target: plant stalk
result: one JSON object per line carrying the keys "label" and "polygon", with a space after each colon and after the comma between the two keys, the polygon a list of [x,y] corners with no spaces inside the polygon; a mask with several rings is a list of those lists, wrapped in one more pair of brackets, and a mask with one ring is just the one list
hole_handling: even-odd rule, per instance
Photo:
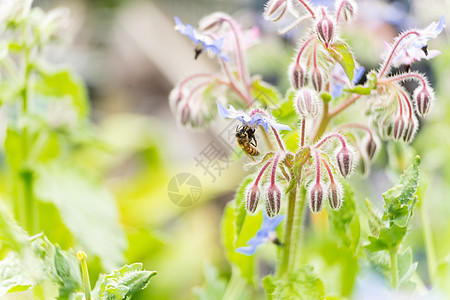
{"label": "plant stalk", "polygon": [[289,267],[291,263],[291,256],[293,241],[292,239],[293,235],[294,221],[296,201],[296,191],[297,187],[294,187],[289,193],[288,199],[287,216],[284,235],[284,246],[282,249],[282,254],[281,261],[279,269],[279,276],[283,275],[287,272]]}
{"label": "plant stalk", "polygon": [[396,289],[398,289],[398,266],[397,257],[398,247],[394,247],[389,250],[390,260],[390,265],[392,276],[392,286]]}

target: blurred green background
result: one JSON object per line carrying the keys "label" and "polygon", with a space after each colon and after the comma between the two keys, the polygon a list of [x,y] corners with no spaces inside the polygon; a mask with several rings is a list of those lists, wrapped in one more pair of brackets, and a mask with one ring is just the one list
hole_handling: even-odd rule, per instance
{"label": "blurred green background", "polygon": [[[138,293],[134,299],[193,299],[193,287],[203,284],[203,267],[210,264],[217,266],[221,277],[228,279],[231,270],[225,259],[219,236],[220,221],[225,204],[233,197],[234,191],[245,174],[243,168],[246,158],[231,161],[228,167],[215,180],[196,165],[196,158],[212,142],[231,156],[230,144],[222,141],[223,133],[230,124],[221,120],[215,121],[209,130],[198,132],[188,131],[179,127],[168,106],[168,95],[174,84],[190,73],[219,69],[206,55],[194,61],[192,45],[173,29],[173,17],[178,16],[184,21],[195,25],[202,16],[218,10],[230,13],[246,27],[258,25],[261,31],[260,43],[248,51],[248,59],[252,74],[261,73],[264,79],[286,90],[287,86],[286,69],[295,48],[296,35],[280,38],[272,26],[261,18],[265,1],[175,0],[162,1],[78,0],[44,1],[34,2],[45,9],[63,6],[70,7],[73,23],[68,33],[74,44],[64,49],[54,49],[49,54],[50,60],[72,65],[87,83],[92,107],[91,117],[95,121],[97,134],[105,142],[105,146],[84,150],[78,154],[85,167],[104,182],[115,198],[120,212],[119,216],[129,244],[125,254],[128,263],[142,261],[146,269],[159,271],[148,288]],[[431,220],[438,261],[449,260],[450,240],[450,135],[450,46],[446,32],[438,39],[432,41],[432,47],[443,53],[432,61],[418,64],[413,67],[427,73],[436,89],[437,99],[431,113],[424,121],[418,134],[411,147],[393,146],[385,147],[366,178],[353,177],[359,202],[368,197],[382,208],[382,193],[392,185],[400,171],[410,163],[415,151],[423,157],[421,165],[426,183],[426,212]],[[390,41],[400,30],[413,26],[422,27],[450,10],[450,2],[441,0],[429,5],[424,1],[385,2],[381,1],[357,1],[360,6],[359,20],[355,24],[340,29],[352,45],[357,60],[368,69],[376,67],[385,41]],[[198,177],[202,186],[200,201],[187,208],[178,206],[169,199],[167,190],[169,182],[176,174],[189,172]],[[407,243],[413,247],[421,278],[427,283],[427,271],[421,221],[415,217],[415,222],[407,238]],[[65,248],[73,243],[62,224],[45,232],[51,241]],[[91,255],[88,262],[93,284],[102,268],[99,260]],[[394,23],[385,16],[392,7],[397,9]],[[56,216],[49,205],[49,218]],[[310,226],[321,226],[312,222]]]}

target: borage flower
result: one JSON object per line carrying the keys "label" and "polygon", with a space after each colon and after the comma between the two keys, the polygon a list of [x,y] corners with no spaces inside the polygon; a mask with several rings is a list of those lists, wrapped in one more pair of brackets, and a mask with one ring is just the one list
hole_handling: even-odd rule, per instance
{"label": "borage flower", "polygon": [[227,110],[221,103],[216,101],[219,113],[221,117],[225,118],[236,119],[242,122],[243,124],[248,126],[252,128],[255,128],[260,125],[267,131],[268,131],[269,126],[279,130],[287,130],[291,131],[291,129],[288,125],[280,124],[273,120],[263,111],[259,109],[253,109],[250,115],[242,111],[238,111],[230,104]]}
{"label": "borage flower", "polygon": [[284,215],[275,216],[274,218],[269,218],[264,211],[263,214],[263,221],[260,229],[256,233],[255,237],[251,238],[247,243],[248,246],[236,248],[235,252],[240,253],[246,255],[253,255],[256,251],[257,247],[267,242],[272,242],[280,244],[276,236],[275,230],[278,226],[284,219]]}
{"label": "borage flower", "polygon": [[219,56],[226,61],[229,61],[226,55],[222,53],[222,50],[224,42],[224,38],[214,40],[210,35],[205,35],[198,32],[194,29],[192,25],[188,24],[184,25],[178,17],[174,17],[176,24],[175,29],[182,34],[190,38],[194,43],[200,47],[198,50],[196,48],[196,57],[203,50],[209,50]]}
{"label": "borage flower", "polygon": [[344,70],[340,64],[336,64],[335,68],[333,70],[331,75],[331,79],[333,83],[331,89],[331,94],[334,100],[335,99],[339,97],[343,94],[343,90],[344,86],[350,86],[351,84],[357,84],[360,80],[365,72],[365,68],[361,67],[355,70],[352,82],[350,83],[350,81]]}
{"label": "borage flower", "polygon": [[424,58],[430,59],[440,54],[440,51],[436,50],[428,50],[427,48],[429,40],[438,36],[442,32],[445,27],[445,20],[443,15],[438,22],[433,22],[424,29],[407,31],[395,39],[393,45],[386,44],[386,48],[381,57],[384,59],[388,58],[393,50],[393,47],[396,47],[395,52],[391,59],[391,63],[393,66],[410,65],[415,61],[419,61]]}

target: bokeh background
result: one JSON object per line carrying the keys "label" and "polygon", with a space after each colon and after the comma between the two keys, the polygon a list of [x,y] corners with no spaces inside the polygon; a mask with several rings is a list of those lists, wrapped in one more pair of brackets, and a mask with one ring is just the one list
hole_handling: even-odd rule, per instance
{"label": "bokeh background", "polygon": [[[227,12],[241,22],[244,28],[258,26],[261,34],[259,43],[248,51],[248,62],[252,74],[259,73],[264,79],[285,91],[288,87],[286,70],[302,28],[284,37],[277,36],[275,26],[263,20],[261,15],[265,1],[261,0],[170,0],[148,1],[94,0],[36,0],[34,4],[48,10],[62,5],[71,9],[72,24],[65,34],[72,44],[52,49],[48,54],[51,60],[71,65],[84,79],[88,87],[96,130],[108,146],[85,151],[85,163],[103,177],[105,185],[114,193],[120,212],[120,216],[128,241],[126,256],[128,262],[142,261],[146,269],[159,271],[149,288],[137,294],[135,299],[193,299],[193,287],[202,285],[203,269],[210,264],[216,265],[222,278],[228,279],[230,268],[225,259],[219,237],[220,221],[224,206],[233,196],[234,191],[245,174],[242,168],[247,159],[233,160],[215,179],[196,164],[196,159],[210,143],[214,143],[233,158],[230,146],[220,137],[230,124],[221,120],[215,121],[207,131],[189,131],[179,127],[168,106],[168,94],[175,84],[185,76],[197,72],[219,69],[217,64],[204,55],[195,61],[191,42],[174,30],[174,16],[178,16],[185,22],[195,25],[202,16],[218,10]],[[442,50],[442,54],[433,60],[418,63],[412,67],[427,74],[436,90],[438,96],[431,114],[425,119],[411,148],[396,146],[384,147],[367,177],[352,176],[358,199],[369,198],[382,209],[382,193],[391,186],[400,170],[407,166],[416,151],[422,156],[422,167],[426,187],[426,213],[431,221],[437,260],[449,260],[450,242],[450,112],[450,47],[448,35],[445,31],[438,39],[431,42],[430,48]],[[387,1],[366,0],[358,1],[359,13],[356,22],[341,29],[345,38],[349,41],[360,64],[370,70],[378,65],[385,41],[390,42],[397,33],[407,28],[425,26],[445,13],[450,16],[450,2],[445,0],[427,1]],[[168,198],[168,184],[175,175],[184,172],[192,173],[201,181],[202,189],[198,201],[189,207],[179,207]],[[406,242],[414,247],[414,258],[419,261],[419,274],[426,285],[428,279],[421,223],[417,212]],[[91,257],[89,264],[92,282],[102,270],[99,260]],[[63,246],[70,245],[72,241],[65,241],[60,228],[55,228],[48,238],[55,238]],[[179,194],[188,193],[187,187],[181,187]],[[331,1],[312,1],[326,4],[333,5]]]}

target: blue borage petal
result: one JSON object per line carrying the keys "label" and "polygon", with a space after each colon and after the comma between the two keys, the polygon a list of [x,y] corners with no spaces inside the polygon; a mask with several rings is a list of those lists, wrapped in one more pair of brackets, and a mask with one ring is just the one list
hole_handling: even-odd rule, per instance
{"label": "blue borage petal", "polygon": [[195,31],[192,25],[188,24],[184,25],[178,17],[174,17],[176,25],[175,29],[182,34],[190,38],[196,45],[200,44],[205,50],[209,50],[218,55],[227,62],[228,60],[227,56],[221,52],[222,46],[223,48],[224,38],[220,38],[220,39],[208,42],[197,33]]}
{"label": "blue borage petal", "polygon": [[268,241],[270,234],[275,231],[279,224],[284,220],[285,216],[283,215],[279,215],[273,218],[268,217],[264,211],[263,214],[263,221],[260,228],[254,237],[250,239],[247,243],[248,246],[236,248],[235,252],[240,253],[246,255],[253,255],[256,251],[257,247],[264,243]]}
{"label": "blue borage petal", "polygon": [[[338,63],[336,67],[336,69],[332,72],[336,73],[335,76],[340,77],[341,80],[334,83],[333,84],[331,88],[331,94],[334,100],[335,99],[339,97],[343,94],[343,89],[345,84],[341,81],[349,82],[348,78],[343,69]],[[357,84],[362,77],[365,71],[365,67],[361,67],[357,69],[356,69],[354,73],[354,76],[352,82],[353,84]]]}
{"label": "blue borage petal", "polygon": [[250,117],[247,113],[240,111],[236,110],[232,105],[229,105],[228,109],[223,106],[220,102],[216,101],[218,109],[219,115],[224,118],[236,119],[240,121],[244,124],[254,128],[260,125],[268,132],[269,125],[279,130],[292,130],[288,125],[280,124],[261,114],[257,113]]}

